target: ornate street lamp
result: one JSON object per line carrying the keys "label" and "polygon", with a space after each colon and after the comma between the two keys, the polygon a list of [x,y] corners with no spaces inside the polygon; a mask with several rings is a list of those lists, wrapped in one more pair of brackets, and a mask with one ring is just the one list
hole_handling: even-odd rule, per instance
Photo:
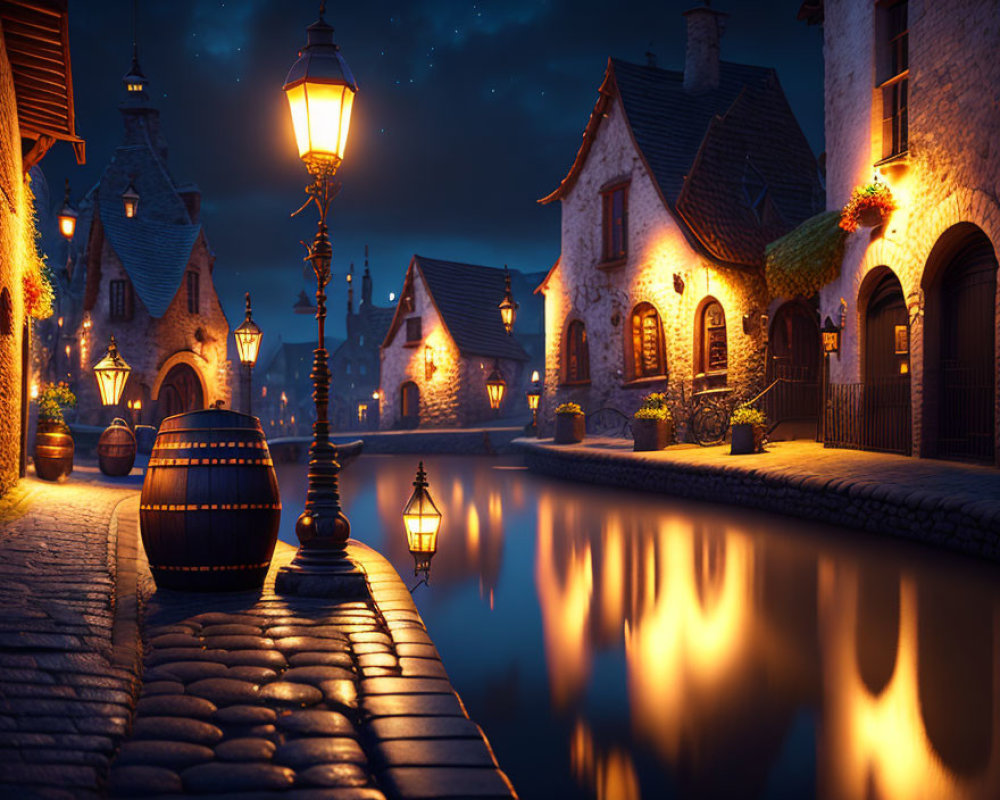
{"label": "ornate street lamp", "polygon": [[501,320],[507,334],[510,335],[515,321],[519,304],[514,300],[512,295],[510,274],[506,265],[504,266],[505,280],[505,291],[504,296],[499,305]]}
{"label": "ornate street lamp", "polygon": [[262,336],[262,330],[252,321],[250,295],[248,291],[245,296],[246,302],[245,320],[234,331],[238,353],[243,369],[245,377],[245,387],[246,409],[245,413],[252,414],[252,372],[258,357]]}
{"label": "ornate street lamp", "polygon": [[319,212],[318,229],[305,260],[310,262],[317,280],[316,305],[318,340],[312,371],[316,415],[309,455],[308,487],[304,511],[297,520],[296,533],[301,545],[291,564],[281,569],[275,579],[278,593],[318,596],[360,596],[367,590],[363,572],[345,555],[351,525],[341,509],[338,482],[339,466],[336,447],[330,442],[328,413],[330,377],[325,339],[326,299],[325,287],[330,282],[332,253],[326,221],[329,207],[340,188],[334,177],[344,156],[353,102],[358,87],[333,38],[333,28],[324,21],[325,2],[320,5],[319,19],[307,28],[307,43],[288,73],[283,87],[289,106],[299,154],[314,180],[305,190],[309,198],[295,214],[314,202]]}
{"label": "ornate street lamp", "polygon": [[424,581],[429,580],[430,562],[437,549],[438,534],[442,516],[435,504],[428,489],[427,477],[421,460],[418,466],[413,492],[403,511],[403,520],[407,538],[408,548],[414,559],[416,576],[424,572]]}
{"label": "ornate street lamp", "polygon": [[137,211],[140,197],[131,179],[128,185],[121,195],[123,204],[123,208],[126,218],[133,218],[137,215]]}
{"label": "ornate street lamp", "polygon": [[498,412],[501,406],[506,390],[506,383],[499,369],[499,364],[495,361],[494,367],[486,381],[486,388],[491,409]]}
{"label": "ornate street lamp", "polygon": [[69,241],[73,238],[78,217],[78,213],[70,204],[70,186],[68,177],[65,182],[65,192],[64,203],[57,216],[60,234]]}
{"label": "ornate street lamp", "polygon": [[118,404],[124,391],[126,382],[131,371],[131,367],[124,360],[119,353],[115,337],[112,335],[105,355],[93,368],[103,406],[113,406]]}
{"label": "ornate street lamp", "polygon": [[840,347],[841,329],[833,323],[830,317],[827,317],[821,330],[823,353],[828,356],[835,353],[839,353]]}
{"label": "ornate street lamp", "polygon": [[532,373],[531,379],[532,381],[532,386],[526,393],[526,397],[529,408],[532,412],[531,430],[537,433],[537,414],[541,395],[540,382],[540,377],[537,370]]}

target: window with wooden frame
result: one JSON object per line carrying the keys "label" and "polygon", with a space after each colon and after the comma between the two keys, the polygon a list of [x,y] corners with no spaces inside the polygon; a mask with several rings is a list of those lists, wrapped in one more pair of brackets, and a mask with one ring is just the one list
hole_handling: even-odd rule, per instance
{"label": "window with wooden frame", "polygon": [[111,321],[127,321],[132,319],[133,313],[132,290],[130,282],[126,279],[116,279],[109,281],[109,317]]}
{"label": "window with wooden frame", "polygon": [[666,371],[665,367],[663,330],[659,315],[655,308],[650,303],[640,303],[632,311],[629,330],[630,336],[626,353],[629,380],[637,380],[645,378],[662,377]]}
{"label": "window with wooden frame", "polygon": [[602,190],[602,263],[612,263],[624,260],[627,254],[627,217],[628,183],[621,183]]}
{"label": "window with wooden frame", "polygon": [[713,298],[708,298],[702,305],[696,320],[694,364],[696,377],[707,376],[725,376],[728,366],[728,350],[725,314],[721,304]]}
{"label": "window with wooden frame", "polygon": [[908,0],[882,3],[877,12],[878,60],[877,65],[879,80],[877,88],[881,91],[882,111],[882,160],[894,158],[907,152],[908,144]]}
{"label": "window with wooden frame", "polygon": [[565,359],[564,376],[564,383],[585,383],[590,381],[589,366],[589,350],[585,325],[581,320],[572,320],[567,329],[564,355]]}
{"label": "window with wooden frame", "polygon": [[187,306],[189,314],[198,314],[200,309],[200,292],[199,275],[196,271],[190,270],[186,272]]}
{"label": "window with wooden frame", "polygon": [[412,343],[422,341],[422,318],[418,316],[409,318],[406,321],[406,343]]}

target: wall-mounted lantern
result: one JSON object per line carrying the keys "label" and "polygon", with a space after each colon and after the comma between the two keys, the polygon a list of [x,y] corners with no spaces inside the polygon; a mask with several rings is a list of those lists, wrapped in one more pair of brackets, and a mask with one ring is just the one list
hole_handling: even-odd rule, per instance
{"label": "wall-mounted lantern", "polygon": [[827,355],[839,353],[840,347],[841,329],[833,323],[830,317],[827,317],[821,330],[823,352]]}
{"label": "wall-mounted lantern", "polygon": [[64,203],[57,216],[60,234],[69,241],[73,238],[78,217],[78,213],[70,204],[70,186],[68,177],[65,182],[65,192]]}
{"label": "wall-mounted lantern", "polygon": [[500,371],[498,362],[495,362],[494,368],[486,380],[486,387],[491,409],[498,412],[501,406],[506,390],[506,383]]}
{"label": "wall-mounted lantern", "polygon": [[505,280],[505,290],[503,298],[499,305],[501,320],[507,334],[510,335],[515,321],[519,305],[514,299],[512,295],[510,274],[506,265],[504,266]]}
{"label": "wall-mounted lantern", "polygon": [[434,361],[434,349],[429,344],[424,346],[424,356],[425,378],[427,380],[431,380],[437,368]]}
{"label": "wall-mounted lantern", "polygon": [[113,334],[105,355],[93,368],[103,406],[117,405],[121,398],[131,368],[119,354],[115,338]]}
{"label": "wall-mounted lantern", "polygon": [[123,204],[123,208],[126,218],[133,218],[137,215],[137,211],[140,197],[131,179],[128,185],[121,195]]}
{"label": "wall-mounted lantern", "polygon": [[427,477],[421,460],[418,466],[413,492],[403,510],[403,520],[407,538],[408,548],[414,559],[415,565],[415,575],[425,573],[425,581],[429,578],[430,562],[437,549],[438,534],[442,518],[441,514],[433,500],[428,489]]}

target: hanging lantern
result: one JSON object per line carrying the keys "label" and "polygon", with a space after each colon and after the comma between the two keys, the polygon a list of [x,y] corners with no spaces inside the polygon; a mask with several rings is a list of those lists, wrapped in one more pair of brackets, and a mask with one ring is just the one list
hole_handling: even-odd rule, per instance
{"label": "hanging lantern", "polygon": [[73,238],[78,217],[78,213],[70,204],[70,187],[68,177],[65,183],[65,192],[64,203],[57,216],[60,234],[69,241]]}
{"label": "hanging lantern", "polygon": [[828,316],[821,330],[823,352],[828,355],[839,352],[841,331],[832,321]]}
{"label": "hanging lantern", "polygon": [[515,302],[512,295],[510,274],[505,264],[504,270],[505,274],[505,291],[504,296],[499,305],[501,320],[507,334],[510,335],[515,321],[519,304]]}
{"label": "hanging lantern", "polygon": [[137,211],[139,202],[139,195],[134,186],[133,182],[130,180],[129,184],[121,195],[124,211],[126,218],[133,218],[137,215]]}
{"label": "hanging lantern", "polygon": [[540,377],[537,370],[532,372],[532,385],[526,394],[529,409],[533,412],[537,411],[539,404],[541,394],[540,381]]}
{"label": "hanging lantern", "polygon": [[506,383],[502,375],[499,370],[499,366],[496,362],[494,368],[487,378],[486,385],[490,406],[495,412],[500,409],[506,390]]}
{"label": "hanging lantern", "polygon": [[131,371],[131,367],[126,363],[119,353],[114,335],[112,335],[106,354],[93,368],[101,398],[102,404],[106,406],[117,405],[123,393],[127,379]]}
{"label": "hanging lantern", "polygon": [[250,295],[248,291],[245,296],[246,302],[245,320],[234,331],[239,358],[244,366],[252,368],[256,364],[262,337],[262,330],[252,321]]}
{"label": "hanging lantern", "polygon": [[422,572],[429,573],[431,559],[437,550],[437,539],[442,517],[429,492],[427,478],[421,461],[418,466],[416,478],[413,484],[414,490],[403,511],[403,521],[407,536],[408,548],[414,558],[416,575]]}
{"label": "hanging lantern", "polygon": [[324,21],[321,7],[320,18],[307,28],[307,43],[288,73],[283,88],[288,101],[299,155],[312,173],[335,172],[344,156],[354,98],[357,91],[357,85],[350,70],[333,39],[334,29]]}

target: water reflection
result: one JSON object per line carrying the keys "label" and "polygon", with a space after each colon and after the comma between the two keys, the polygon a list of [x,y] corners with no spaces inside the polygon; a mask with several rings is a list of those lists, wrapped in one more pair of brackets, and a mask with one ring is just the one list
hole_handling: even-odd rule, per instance
{"label": "water reflection", "polygon": [[[1000,798],[1000,591],[997,571],[932,551],[772,517],[551,481],[512,469],[495,469],[495,459],[426,459],[444,517],[431,587],[416,598],[470,713],[483,725],[522,797],[656,798],[661,797]],[[406,458],[364,458],[345,472],[344,495],[355,533],[388,555],[401,572],[412,569],[399,519],[413,468]],[[294,522],[295,509],[281,477],[286,513]]]}

